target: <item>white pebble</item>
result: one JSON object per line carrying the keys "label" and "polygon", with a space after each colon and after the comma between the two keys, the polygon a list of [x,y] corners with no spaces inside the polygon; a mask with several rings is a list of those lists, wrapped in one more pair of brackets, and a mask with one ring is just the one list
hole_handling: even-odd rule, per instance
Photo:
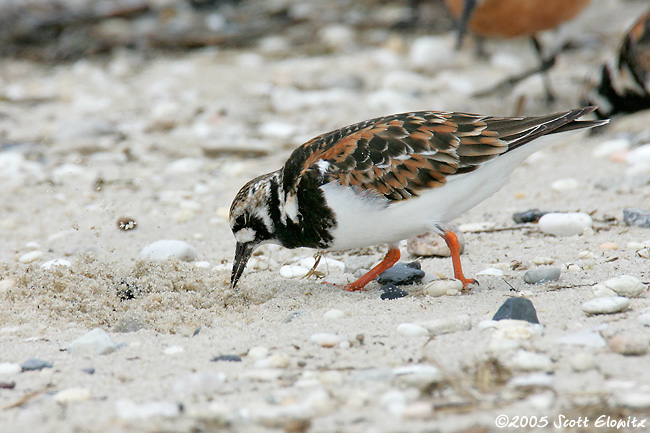
{"label": "white pebble", "polygon": [[204,371],[199,371],[182,376],[174,381],[172,388],[175,393],[180,397],[184,397],[204,395],[213,395],[221,390],[226,378],[225,372],[216,373]]}
{"label": "white pebble", "polygon": [[280,270],[280,275],[285,278],[301,278],[308,274],[310,269],[302,266],[288,265],[283,265]]}
{"label": "white pebble", "polygon": [[68,346],[68,353],[75,356],[87,356],[108,354],[116,350],[116,345],[105,331],[100,328],[96,328],[74,341]]}
{"label": "white pebble", "polygon": [[556,342],[563,344],[596,348],[604,348],[607,344],[605,340],[598,331],[598,329],[587,329],[568,334],[556,339]]}
{"label": "white pebble", "polygon": [[539,229],[544,233],[556,236],[567,236],[583,234],[585,230],[592,227],[593,221],[591,217],[585,213],[574,212],[572,213],[548,213],[542,216],[539,221],[538,224]]}
{"label": "white pebble", "polygon": [[589,370],[597,367],[597,363],[595,357],[591,353],[587,352],[578,352],[572,356],[569,360],[569,362],[573,370],[579,372]]}
{"label": "white pebble", "polygon": [[509,385],[516,388],[529,388],[533,387],[546,388],[553,388],[553,380],[552,376],[545,373],[534,373],[524,376],[517,376],[510,380]]}
{"label": "white pebble", "polygon": [[[323,257],[322,256],[316,269],[316,270],[321,272],[342,271],[345,269],[345,263],[341,261],[334,259]],[[310,269],[314,266],[316,259],[312,257],[308,257],[300,260],[299,265],[308,269]]]}
{"label": "white pebble", "polygon": [[429,388],[432,384],[440,382],[444,379],[444,377],[439,368],[432,365],[424,364],[415,364],[406,366],[394,368],[393,372],[396,381],[404,384],[422,389]]}
{"label": "white pebble", "polygon": [[460,280],[452,279],[443,279],[441,280],[435,280],[430,283],[423,289],[423,293],[430,296],[437,297],[441,296],[448,295],[452,296],[457,295],[462,291],[463,285]]}
{"label": "white pebble", "polygon": [[513,369],[525,371],[540,371],[538,370],[549,372],[553,370],[553,362],[547,355],[521,350],[520,350],[509,360],[508,365]]}
{"label": "white pebble", "polygon": [[578,259],[595,259],[596,257],[596,256],[593,252],[589,251],[583,251],[578,254]]}
{"label": "white pebble", "polygon": [[416,68],[427,69],[425,68],[438,69],[450,64],[454,58],[454,52],[452,46],[452,41],[448,37],[440,36],[423,36],[416,39],[412,42],[408,58],[410,65]]}
{"label": "white pebble", "polygon": [[425,328],[423,326],[411,323],[403,323],[397,326],[397,333],[401,335],[408,336],[428,336],[429,334],[428,330]]}
{"label": "white pebble", "polygon": [[287,368],[290,364],[290,358],[284,354],[277,353],[272,355],[265,358],[259,359],[254,364],[255,368]]}
{"label": "white pebble", "polygon": [[184,348],[180,346],[176,345],[166,347],[163,352],[166,355],[172,355],[170,356],[177,355],[183,353],[184,353]]}
{"label": "white pebble", "polygon": [[592,287],[592,293],[594,297],[613,297],[618,296],[617,293],[612,290],[608,288],[603,284],[597,284]]}
{"label": "white pebble", "polygon": [[28,253],[22,254],[18,260],[18,262],[26,264],[31,263],[41,258],[44,254],[42,251],[36,250],[37,251],[32,251]]}
{"label": "white pebble", "polygon": [[345,313],[341,310],[336,309],[332,309],[324,313],[323,317],[329,319],[335,319],[333,320],[339,319],[345,316]]}
{"label": "white pebble", "polygon": [[646,354],[650,348],[650,340],[644,335],[633,333],[629,333],[627,334],[620,334],[612,336],[608,341],[608,346],[613,352],[628,356],[638,356]]}
{"label": "white pebble", "polygon": [[561,179],[554,181],[551,185],[551,189],[555,191],[561,192],[566,191],[578,189],[580,187],[580,183],[577,179],[573,178],[564,178],[566,179]]}
{"label": "white pebble", "polygon": [[247,356],[252,359],[256,360],[264,358],[268,356],[269,351],[266,347],[261,346],[257,346],[250,348],[247,354]]}
{"label": "white pebble", "polygon": [[533,261],[533,263],[540,266],[543,265],[550,265],[554,263],[555,261],[556,260],[550,257],[535,257],[532,261]]}
{"label": "white pebble", "polygon": [[504,272],[500,269],[492,267],[491,268],[487,268],[483,270],[478,272],[477,275],[484,275],[489,276],[500,277],[504,275]]}
{"label": "white pebble", "polygon": [[151,402],[138,404],[131,400],[126,399],[122,399],[117,401],[115,405],[117,416],[124,420],[146,420],[150,418],[159,416],[168,418],[177,417],[180,413],[180,409],[179,404],[171,401]]}
{"label": "white pebble", "polygon": [[140,257],[146,259],[157,261],[162,261],[173,257],[183,261],[191,261],[195,260],[197,256],[197,252],[195,248],[186,242],[178,240],[159,240],[145,247],[140,253]]}
{"label": "white pebble", "polygon": [[339,50],[348,50],[354,45],[355,34],[353,29],[347,26],[338,24],[332,24],[321,29],[318,33],[319,38],[322,43],[331,48]]}
{"label": "white pebble", "polygon": [[637,316],[637,321],[639,321],[642,325],[650,327],[650,312],[647,312]]}
{"label": "white pebble", "polygon": [[635,277],[627,275],[623,275],[608,280],[603,283],[594,285],[594,292],[597,289],[608,289],[616,295],[632,298],[639,296],[647,290],[647,288],[640,280]]}
{"label": "white pebble", "polygon": [[628,150],[631,144],[629,139],[625,138],[617,138],[603,142],[596,146],[593,152],[593,156],[601,158],[602,157],[607,157],[615,153],[626,151]]}
{"label": "white pebble", "polygon": [[208,261],[197,261],[192,264],[197,268],[204,269],[209,269],[211,265],[212,264]]}
{"label": "white pebble", "polygon": [[90,399],[92,395],[89,389],[80,387],[76,387],[72,388],[68,388],[60,391],[55,394],[53,398],[57,403],[67,403],[85,401]]}
{"label": "white pebble", "polygon": [[631,165],[646,164],[650,163],[650,143],[635,148],[629,152],[626,156],[626,162]]}
{"label": "white pebble", "polygon": [[463,224],[459,226],[459,230],[464,233],[471,233],[488,231],[493,229],[496,227],[496,223],[487,221],[485,222],[481,222],[469,223]]}
{"label": "white pebble", "polygon": [[73,264],[71,262],[65,259],[59,259],[61,258],[57,259],[50,260],[42,264],[41,267],[44,269],[51,269],[51,268],[63,266],[64,267],[69,267]]}
{"label": "white pebble", "polygon": [[404,411],[406,407],[407,402],[406,395],[401,391],[394,389],[392,389],[382,394],[379,400],[380,404],[385,407],[388,412],[392,415],[397,416],[401,416]]}
{"label": "white pebble", "polygon": [[4,362],[0,363],[0,375],[8,375],[20,373],[22,370],[21,365],[16,363],[15,363]]}
{"label": "white pebble", "polygon": [[586,302],[582,304],[582,310],[588,314],[610,314],[619,312],[627,308],[631,301],[625,297],[600,297]]}
{"label": "white pebble", "polygon": [[342,342],[342,338],[337,335],[328,333],[317,333],[310,336],[310,341],[322,347],[333,347],[337,345]]}
{"label": "white pebble", "polygon": [[645,391],[632,391],[618,396],[617,395],[616,400],[617,406],[625,407],[626,408],[636,410],[642,410],[650,408],[650,392]]}
{"label": "white pebble", "polygon": [[462,331],[469,330],[471,329],[471,320],[469,315],[459,315],[457,317],[433,320],[420,323],[423,327],[427,329],[430,335],[437,335]]}

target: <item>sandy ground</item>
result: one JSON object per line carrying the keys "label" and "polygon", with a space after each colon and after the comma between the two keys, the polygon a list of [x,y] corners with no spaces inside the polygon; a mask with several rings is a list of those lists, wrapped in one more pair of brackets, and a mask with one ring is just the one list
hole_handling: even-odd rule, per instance
{"label": "sandy ground", "polygon": [[[627,356],[609,348],[559,344],[557,338],[598,327],[606,340],[616,336],[649,344],[650,331],[637,319],[650,305],[647,293],[633,299],[628,309],[618,314],[586,316],[580,305],[592,298],[592,285],[625,274],[650,282],[650,262],[636,253],[641,243],[650,241],[650,230],[622,224],[623,208],[650,208],[649,175],[622,161],[593,155],[599,144],[620,137],[637,146],[650,141],[650,112],[617,119],[600,135],[578,134],[535,155],[516,171],[504,189],[455,221],[459,224],[489,222],[498,230],[465,234],[467,246],[462,259],[467,276],[495,266],[506,275],[479,277],[481,285],[460,296],[427,297],[419,285],[405,288],[411,295],[394,301],[381,301],[376,282],[364,292],[349,293],[314,279],[283,279],[278,267],[312,255],[313,251],[263,248],[234,291],[228,286],[234,246],[226,213],[237,190],[250,178],[279,167],[295,146],[320,133],[375,116],[417,109],[458,110],[510,116],[520,100],[527,115],[578,106],[585,78],[613,53],[624,30],[646,6],[643,1],[599,0],[575,22],[544,38],[575,37],[580,48],[564,53],[550,76],[560,98],[552,107],[544,104],[540,77],[531,77],[509,93],[476,100],[470,94],[536,63],[527,41],[489,42],[490,59],[477,61],[471,50],[452,52],[453,35],[440,35],[435,43],[451,52],[425,61],[410,51],[415,38],[388,33],[375,46],[359,43],[353,30],[331,38],[323,54],[292,53],[280,37],[267,38],[251,50],[206,49],[185,54],[148,56],[120,50],[109,56],[52,66],[5,58],[0,66],[0,173],[2,210],[0,217],[0,363],[18,363],[34,357],[54,364],[51,369],[0,374],[0,420],[1,432],[190,432],[213,431],[409,432],[494,432],[498,415],[505,413],[514,424],[502,430],[515,431],[524,416],[550,425],[529,431],[627,431],[594,423],[601,415],[615,420],[650,419],[650,377],[647,354]],[[531,209],[589,212],[595,221],[593,233],[563,238],[542,234],[535,225],[515,226],[511,213]],[[480,325],[513,295],[532,299],[544,332],[521,325],[514,340]],[[139,260],[141,248],[162,239],[181,239],[197,248],[197,262]],[[74,356],[66,351],[71,342],[99,326],[122,348],[108,355]],[[452,319],[469,314],[471,328],[436,336],[404,336],[397,325]],[[521,276],[541,257],[563,269],[559,282],[538,286],[526,285]],[[450,259],[420,259],[428,274],[452,276]],[[522,350],[542,356],[550,365],[525,367],[512,362]],[[397,369],[417,365],[439,370],[437,377],[400,375]],[[380,260],[382,247],[328,255],[342,261],[365,254]],[[328,349],[311,341],[317,333],[337,334],[342,343]],[[145,324],[138,332],[118,333],[114,328],[129,317]],[[136,230],[120,231],[116,222],[124,216],[138,221]],[[576,179],[575,188],[558,191],[551,186],[556,180]],[[44,262],[61,257],[72,264],[43,270]],[[211,362],[218,355],[239,355],[242,362]],[[331,269],[327,277],[339,281],[353,277]],[[562,416],[576,425],[557,429],[552,425]]]}

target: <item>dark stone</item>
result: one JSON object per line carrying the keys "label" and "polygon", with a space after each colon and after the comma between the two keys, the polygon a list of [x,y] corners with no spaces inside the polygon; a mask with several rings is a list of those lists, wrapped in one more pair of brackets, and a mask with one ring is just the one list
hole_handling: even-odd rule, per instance
{"label": "dark stone", "polygon": [[34,358],[30,358],[21,365],[22,371],[29,371],[40,370],[44,368],[52,368],[53,364],[47,361],[42,360]]}
{"label": "dark stone", "polygon": [[516,320],[523,320],[532,323],[538,324],[539,322],[535,308],[529,299],[518,297],[514,297],[507,300],[502,304],[492,319],[496,321],[507,319]]}
{"label": "dark stone", "polygon": [[202,329],[202,326],[199,326],[199,327],[195,329],[192,335],[193,336],[198,336]]}
{"label": "dark stone", "polygon": [[650,211],[642,209],[628,208],[623,209],[623,220],[626,225],[636,226],[646,228],[650,228]]}
{"label": "dark stone", "polygon": [[392,300],[401,298],[407,296],[409,293],[401,289],[392,284],[383,286],[380,290],[383,292],[379,297],[383,300]]}
{"label": "dark stone", "polygon": [[8,382],[4,381],[0,381],[0,389],[14,389],[16,384],[14,381]]}
{"label": "dark stone", "polygon": [[87,367],[89,368],[82,368],[81,371],[88,374],[93,375],[95,372],[95,368],[91,367]]}
{"label": "dark stone", "polygon": [[220,355],[215,357],[210,360],[213,362],[225,361],[228,362],[241,362],[242,360],[240,356],[230,354],[228,355]]}
{"label": "dark stone", "polygon": [[407,264],[403,263],[398,263],[389,269],[380,274],[376,281],[383,285],[391,284],[398,285],[405,285],[417,283],[425,276],[425,272],[414,266],[419,266],[419,263],[415,262]]}
{"label": "dark stone", "polygon": [[531,209],[521,212],[513,213],[512,217],[515,223],[521,224],[526,223],[537,223],[542,216],[549,212],[547,211],[541,211],[538,209]]}

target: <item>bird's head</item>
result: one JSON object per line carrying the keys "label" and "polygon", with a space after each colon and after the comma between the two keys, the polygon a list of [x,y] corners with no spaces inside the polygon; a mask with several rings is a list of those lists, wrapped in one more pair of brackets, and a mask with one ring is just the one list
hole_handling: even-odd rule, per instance
{"label": "bird's head", "polygon": [[274,172],[255,178],[242,187],[236,196],[230,208],[230,226],[237,243],[231,279],[231,287],[235,287],[245,268],[255,248],[261,244],[275,241],[275,228],[270,215],[272,179],[277,174]]}

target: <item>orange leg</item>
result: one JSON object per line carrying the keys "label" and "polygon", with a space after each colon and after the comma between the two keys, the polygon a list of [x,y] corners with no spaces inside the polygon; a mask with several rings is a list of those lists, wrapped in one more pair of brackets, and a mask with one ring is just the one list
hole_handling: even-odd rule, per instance
{"label": "orange leg", "polygon": [[456,235],[452,232],[447,230],[441,236],[445,241],[451,252],[452,263],[454,270],[454,278],[460,280],[463,284],[463,289],[465,290],[469,284],[477,284],[476,279],[468,279],[463,275],[460,257],[460,247]]}
{"label": "orange leg", "polygon": [[344,289],[348,291],[356,291],[363,290],[366,285],[373,280],[386,270],[392,267],[400,258],[400,251],[398,247],[391,246],[383,261],[381,262],[364,275],[357,280],[344,286]]}

